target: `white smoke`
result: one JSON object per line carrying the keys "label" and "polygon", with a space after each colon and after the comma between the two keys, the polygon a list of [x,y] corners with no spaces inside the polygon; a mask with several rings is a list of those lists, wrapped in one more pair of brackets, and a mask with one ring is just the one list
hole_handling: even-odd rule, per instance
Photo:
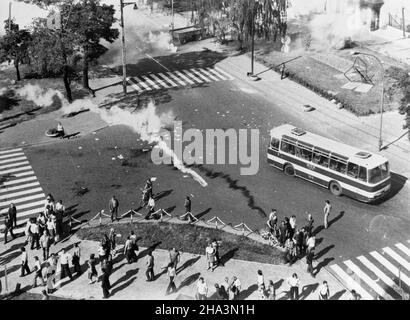
{"label": "white smoke", "polygon": [[75,100],[71,105],[62,94],[61,92],[53,89],[44,90],[40,86],[29,84],[17,90],[18,94],[28,100],[32,101],[37,105],[43,107],[52,105],[54,97],[60,98],[62,105],[62,110],[65,115],[87,109],[97,114],[106,122],[113,125],[126,125],[139,135],[142,140],[150,144],[156,144],[168,155],[173,159],[173,165],[179,170],[184,173],[191,175],[194,180],[201,184],[201,186],[206,187],[207,183],[200,175],[193,170],[185,167],[183,163],[158,135],[163,127],[169,125],[170,119],[176,118],[170,112],[157,115],[154,102],[150,101],[146,107],[136,113],[114,106],[109,109],[100,108],[90,99]]}
{"label": "white smoke", "polygon": [[32,102],[36,105],[40,107],[44,107],[49,106],[53,103],[55,97],[59,98],[62,102],[66,100],[65,99],[62,93],[56,90],[52,89],[44,89],[37,85],[28,84],[16,90],[16,93],[25,99]]}

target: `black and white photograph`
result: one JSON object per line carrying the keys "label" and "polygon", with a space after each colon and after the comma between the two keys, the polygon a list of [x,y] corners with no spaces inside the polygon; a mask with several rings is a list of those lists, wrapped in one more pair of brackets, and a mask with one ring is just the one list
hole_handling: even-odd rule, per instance
{"label": "black and white photograph", "polygon": [[[137,313],[149,310],[146,319],[230,317],[262,317],[262,308],[275,308],[276,301],[307,300],[410,300],[410,59],[410,0],[0,0],[0,300],[57,300],[61,303],[80,302],[87,308],[93,302],[133,301]],[[72,315],[76,309],[63,306]]]}

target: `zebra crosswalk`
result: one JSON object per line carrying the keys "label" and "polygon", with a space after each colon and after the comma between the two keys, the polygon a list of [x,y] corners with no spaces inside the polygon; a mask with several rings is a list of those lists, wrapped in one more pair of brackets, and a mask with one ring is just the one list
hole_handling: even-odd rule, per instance
{"label": "zebra crosswalk", "polygon": [[193,86],[211,82],[232,80],[235,78],[218,67],[209,68],[194,68],[162,73],[150,74],[132,77],[127,77],[127,82],[133,89],[139,93],[155,90],[160,90],[178,87]]}
{"label": "zebra crosswalk", "polygon": [[[27,221],[30,217],[35,216],[43,209],[46,201],[46,197],[40,184],[22,148],[8,150],[0,151],[0,224],[3,229],[4,223],[4,218],[8,213],[8,208],[11,202],[15,204],[17,211],[17,228],[13,229],[13,233],[18,233],[23,232]],[[4,239],[4,233],[0,233],[0,239]]]}
{"label": "zebra crosswalk", "polygon": [[402,299],[404,292],[407,296],[410,292],[410,239],[405,243],[398,243],[390,247],[386,247],[379,251],[374,251],[356,258],[347,260],[342,263],[331,265],[329,271],[333,274],[351,290],[354,290],[361,295],[363,299],[372,300],[380,297],[386,300],[397,300]]}

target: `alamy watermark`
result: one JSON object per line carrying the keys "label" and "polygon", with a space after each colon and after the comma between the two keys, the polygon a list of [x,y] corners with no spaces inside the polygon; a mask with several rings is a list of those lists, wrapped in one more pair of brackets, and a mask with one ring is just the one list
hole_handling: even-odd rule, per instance
{"label": "alamy watermark", "polygon": [[[185,165],[219,164],[225,164],[234,165],[241,164],[240,171],[240,175],[256,175],[259,169],[259,129],[241,129],[237,130],[233,129],[224,130],[220,129],[206,129],[202,130],[191,128],[184,131],[183,130],[181,121],[175,121],[172,135],[169,130],[164,129],[157,134],[161,142],[152,150],[151,157],[153,163],[158,165],[165,164],[171,164],[177,156]],[[173,150],[168,153],[167,150]]]}

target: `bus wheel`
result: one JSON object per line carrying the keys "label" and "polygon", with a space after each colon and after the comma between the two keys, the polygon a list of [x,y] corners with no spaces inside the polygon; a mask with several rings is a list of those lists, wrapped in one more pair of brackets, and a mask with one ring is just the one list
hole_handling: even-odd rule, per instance
{"label": "bus wheel", "polygon": [[284,171],[285,175],[289,176],[293,176],[295,175],[295,171],[293,166],[289,164],[287,164],[286,166],[285,164]]}
{"label": "bus wheel", "polygon": [[332,181],[329,186],[329,189],[332,194],[336,196],[341,196],[342,194],[342,189],[339,183],[335,181]]}

